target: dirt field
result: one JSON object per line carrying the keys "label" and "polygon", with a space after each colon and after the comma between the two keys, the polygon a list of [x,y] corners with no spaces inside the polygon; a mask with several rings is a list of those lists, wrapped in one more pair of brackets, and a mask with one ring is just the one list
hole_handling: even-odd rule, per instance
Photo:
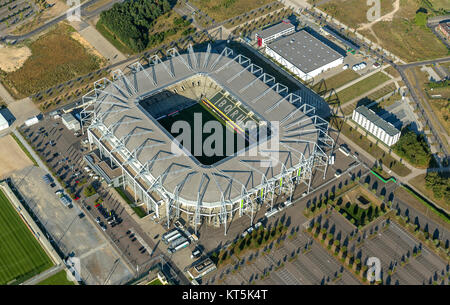
{"label": "dirt field", "polygon": [[31,160],[24,153],[12,137],[8,135],[1,138],[0,139],[0,179],[6,178],[10,174],[15,171],[20,170],[33,164]]}
{"label": "dirt field", "polygon": [[21,68],[13,72],[8,73],[2,77],[3,84],[8,88],[10,93],[17,98],[22,98],[61,83],[96,70],[101,67],[105,60],[96,56],[81,43],[71,37],[76,30],[64,23],[60,23],[48,32],[34,41],[25,43],[31,50],[31,56],[26,60]]}
{"label": "dirt field", "polygon": [[0,70],[7,72],[12,72],[18,69],[23,65],[27,58],[31,56],[31,51],[27,46],[16,48],[18,47],[8,47],[0,45]]}
{"label": "dirt field", "polygon": [[73,32],[71,35],[72,38],[78,42],[91,54],[103,60],[104,58],[92,45],[77,32]]}

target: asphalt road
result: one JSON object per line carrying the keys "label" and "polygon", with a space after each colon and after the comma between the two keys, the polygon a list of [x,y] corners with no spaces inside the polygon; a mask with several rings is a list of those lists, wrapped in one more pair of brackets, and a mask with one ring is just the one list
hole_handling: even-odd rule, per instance
{"label": "asphalt road", "polygon": [[[67,13],[75,9],[76,8],[71,8],[71,9],[59,16],[46,23],[40,27],[27,33],[23,35],[7,35],[0,37],[0,41],[12,43],[16,43],[30,38],[39,33],[47,29],[53,25],[59,23],[67,18]],[[99,8],[91,12],[87,12],[85,9],[90,6],[101,0],[91,0],[84,3],[80,5],[81,11],[81,16],[84,17],[89,18],[100,13],[101,11],[109,9],[114,4],[117,2],[121,2],[124,0],[114,0]]]}

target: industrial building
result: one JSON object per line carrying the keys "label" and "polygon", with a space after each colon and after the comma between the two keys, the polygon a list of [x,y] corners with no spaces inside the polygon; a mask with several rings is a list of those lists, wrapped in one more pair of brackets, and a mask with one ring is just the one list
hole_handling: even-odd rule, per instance
{"label": "industrial building", "polygon": [[8,128],[9,127],[9,123],[8,122],[0,112],[0,131]]}
{"label": "industrial building", "polygon": [[79,121],[70,113],[66,113],[61,116],[62,122],[69,130],[77,131],[81,129],[81,126]]}
{"label": "industrial building", "polygon": [[294,74],[306,82],[325,71],[343,64],[344,56],[321,41],[306,31],[303,30],[276,40],[268,44],[265,52],[271,57],[281,64]]}
{"label": "industrial building", "polygon": [[289,20],[284,20],[284,21],[266,28],[261,31],[260,31],[255,34],[255,38],[259,47],[264,47],[269,43],[282,36],[285,36],[291,34],[295,32],[295,25],[291,24]]}
{"label": "industrial building", "polygon": [[380,117],[372,110],[364,106],[359,106],[353,111],[352,118],[354,121],[388,146],[392,146],[399,140],[401,132],[390,123],[384,120]]}
{"label": "industrial building", "polygon": [[[206,51],[196,51],[190,46],[187,53],[180,55],[174,47],[167,51],[168,60],[162,61],[157,54],[149,58],[150,65],[145,67],[138,62],[131,65],[126,73],[120,70],[113,71],[113,81],[105,78],[95,82],[94,89],[83,97],[83,108],[81,115],[83,132],[87,132],[91,150],[98,151],[99,160],[105,159],[111,170],[122,172],[120,176],[108,177],[134,196],[136,205],[140,206],[169,226],[180,217],[196,229],[202,223],[215,226],[224,226],[224,234],[233,218],[247,216],[252,224],[257,210],[264,208],[272,210],[277,193],[291,196],[296,184],[303,184],[309,193],[313,174],[320,171],[324,179],[327,168],[329,155],[334,142],[328,134],[329,123],[316,114],[312,93],[306,94],[307,88],[298,95],[288,92],[288,88],[280,83],[245,56],[237,54],[227,47],[214,53],[209,44]],[[219,101],[225,99],[234,103],[224,103],[222,115],[232,117],[231,108],[239,107],[241,114],[270,130],[270,135],[265,142],[259,142],[210,165],[203,164],[161,125],[161,119],[209,100],[211,108],[220,107]],[[232,125],[235,130],[240,128],[238,120],[229,120],[227,124]],[[95,162],[95,158],[89,158],[90,163]],[[99,173],[106,172],[104,167]]]}

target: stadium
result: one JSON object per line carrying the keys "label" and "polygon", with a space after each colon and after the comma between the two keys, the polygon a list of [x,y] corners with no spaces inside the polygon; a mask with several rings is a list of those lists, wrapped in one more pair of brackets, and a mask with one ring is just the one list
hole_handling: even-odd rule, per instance
{"label": "stadium", "polygon": [[[328,154],[334,143],[328,132],[328,122],[316,114],[316,107],[310,94],[303,96],[288,92],[288,88],[281,84],[246,57],[226,47],[214,52],[209,44],[206,50],[196,52],[191,45],[186,53],[180,54],[175,48],[168,50],[164,60],[155,54],[148,59],[149,64],[144,67],[139,61],[129,66],[126,74],[120,70],[114,70],[112,80],[104,78],[94,83],[94,89],[83,97],[83,109],[81,113],[83,132],[87,132],[91,150],[98,149],[100,157],[121,173],[116,182],[134,196],[135,204],[152,213],[167,226],[180,217],[196,228],[202,223],[217,226],[224,225],[225,235],[232,219],[246,215],[253,224],[255,212],[263,208],[272,209],[277,194],[291,195],[296,184],[304,183],[309,193],[312,178],[316,170],[322,171],[325,178],[328,162]],[[216,154],[200,150],[212,135],[212,129],[206,126],[223,127],[211,146]],[[195,131],[180,141],[180,129],[174,128],[178,123]]]}

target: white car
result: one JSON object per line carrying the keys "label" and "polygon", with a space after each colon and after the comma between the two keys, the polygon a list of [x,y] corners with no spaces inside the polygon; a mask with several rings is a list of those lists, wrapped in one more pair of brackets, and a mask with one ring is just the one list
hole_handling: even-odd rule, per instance
{"label": "white car", "polygon": [[347,65],[346,63],[342,68],[343,70],[347,70],[349,67],[348,63]]}

